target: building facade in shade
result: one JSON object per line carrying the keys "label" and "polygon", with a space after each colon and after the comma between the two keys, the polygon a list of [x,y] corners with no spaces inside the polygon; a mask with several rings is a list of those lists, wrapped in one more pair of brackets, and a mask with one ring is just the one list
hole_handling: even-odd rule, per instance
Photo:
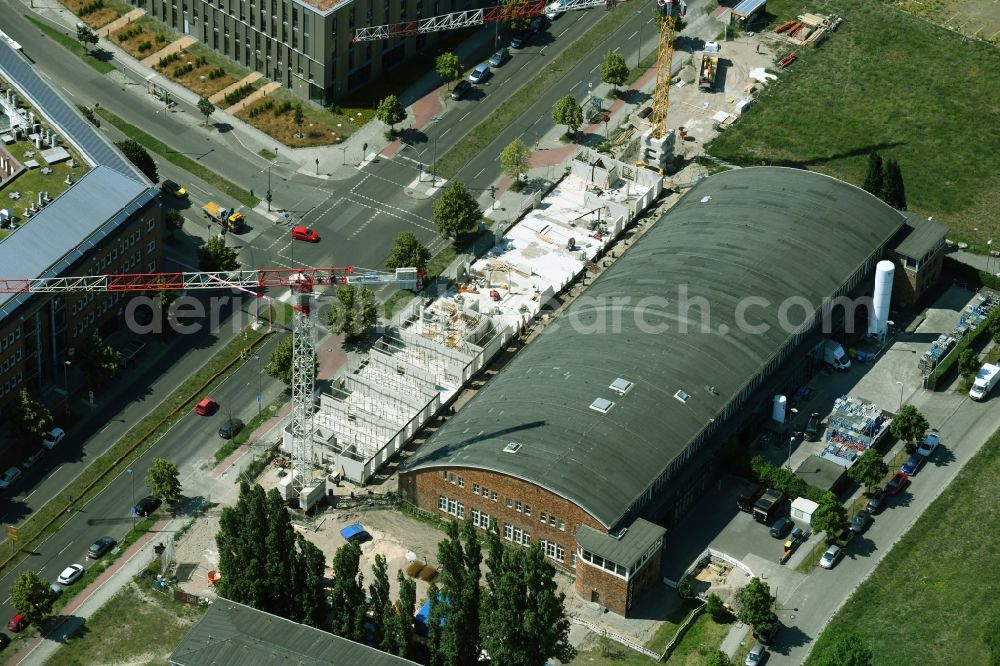
{"label": "building facade in shade", "polygon": [[911,213],[906,213],[907,223],[898,235],[890,256],[900,270],[896,271],[893,283],[893,299],[896,306],[910,305],[918,301],[939,278],[942,270],[946,248],[947,227],[931,220]]}
{"label": "building facade in shade", "polygon": [[247,69],[261,73],[304,99],[323,105],[344,98],[351,92],[372,81],[446,37],[448,32],[429,33],[406,38],[352,44],[355,28],[419,19],[480,6],[466,0],[128,0],[178,32],[189,36]]}
{"label": "building facade in shade", "polygon": [[[163,271],[163,214],[156,190],[107,166],[96,166],[20,228],[0,242],[0,278],[25,278]],[[22,387],[37,397],[46,387],[64,385],[67,360],[72,364],[75,348],[88,342],[95,330],[105,337],[124,323],[124,300],[130,295],[119,293],[82,292],[59,294],[0,294],[0,416],[15,403]]]}
{"label": "building facade in shade", "polygon": [[661,555],[674,537],[667,530],[717,480],[721,447],[733,436],[768,417],[772,394],[788,388],[788,368],[799,366],[821,337],[851,327],[859,317],[844,306],[829,308],[830,299],[870,295],[876,262],[885,257],[907,219],[865,191],[824,175],[794,169],[763,167],[720,172],[695,186],[458,413],[447,421],[400,469],[399,491],[409,502],[445,517],[470,518],[480,529],[496,523],[504,540],[523,545],[538,543],[554,564],[574,573],[577,594],[622,615],[631,615],[642,596],[662,584]]}

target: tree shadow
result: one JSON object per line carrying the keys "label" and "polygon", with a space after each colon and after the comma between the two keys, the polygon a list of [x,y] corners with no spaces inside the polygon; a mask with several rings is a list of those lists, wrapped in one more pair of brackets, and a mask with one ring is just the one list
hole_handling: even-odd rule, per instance
{"label": "tree shadow", "polygon": [[627,104],[633,105],[637,106],[651,99],[651,94],[639,90],[629,89],[623,91],[619,94],[619,98]]}
{"label": "tree shadow", "polygon": [[428,139],[427,134],[420,130],[412,128],[406,128],[398,131],[397,134],[397,138],[403,143],[412,146],[428,144]]}
{"label": "tree shadow", "polygon": [[219,133],[226,133],[231,132],[234,128],[230,123],[226,122],[220,122],[218,123],[213,123],[213,125]]}
{"label": "tree shadow", "polygon": [[114,54],[112,51],[106,50],[102,48],[97,48],[92,51],[89,51],[89,55],[96,60],[103,62],[110,62],[114,59]]}
{"label": "tree shadow", "polygon": [[760,165],[769,166],[781,166],[793,168],[806,169],[812,166],[821,165],[838,160],[867,155],[877,151],[886,151],[905,144],[901,141],[893,141],[891,142],[883,142],[840,152],[829,155],[798,160],[787,159],[769,160],[762,160]]}

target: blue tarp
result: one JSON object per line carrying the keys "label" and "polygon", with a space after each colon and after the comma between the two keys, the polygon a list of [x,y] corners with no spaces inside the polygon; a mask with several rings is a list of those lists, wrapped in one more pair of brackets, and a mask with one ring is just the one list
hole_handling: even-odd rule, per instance
{"label": "blue tarp", "polygon": [[340,530],[340,534],[344,539],[349,541],[356,538],[364,538],[370,536],[361,524],[352,524]]}
{"label": "blue tarp", "polygon": [[[428,599],[420,608],[415,615],[415,624],[414,633],[422,638],[426,638],[428,633],[427,628],[427,621],[429,617],[430,609],[430,599]],[[443,612],[439,621],[439,626],[445,626],[445,614]],[[445,599],[445,607],[449,604],[447,597]]]}

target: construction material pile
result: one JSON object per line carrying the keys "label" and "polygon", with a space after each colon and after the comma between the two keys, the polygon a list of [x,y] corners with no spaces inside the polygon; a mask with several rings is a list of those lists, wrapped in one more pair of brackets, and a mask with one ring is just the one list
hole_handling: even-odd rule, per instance
{"label": "construction material pile", "polygon": [[975,295],[961,311],[958,322],[950,334],[942,334],[931,345],[930,349],[924,352],[919,361],[919,368],[927,376],[956,346],[958,341],[977,328],[987,317],[992,310],[1000,305],[1000,294],[989,290],[982,290]]}
{"label": "construction material pile", "polygon": [[778,26],[773,32],[790,42],[801,46],[812,47],[816,46],[841,24],[843,18],[831,15],[825,17],[807,13],[798,16],[797,20],[789,21]]}
{"label": "construction material pile", "polygon": [[874,403],[863,399],[849,396],[844,396],[836,400],[824,437],[825,445],[822,457],[847,467],[868,448],[877,444],[888,430],[892,418]]}

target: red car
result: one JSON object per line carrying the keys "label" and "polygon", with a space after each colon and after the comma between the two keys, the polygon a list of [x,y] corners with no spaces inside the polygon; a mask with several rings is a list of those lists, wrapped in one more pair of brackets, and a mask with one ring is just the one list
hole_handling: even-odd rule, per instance
{"label": "red car", "polygon": [[291,236],[294,239],[310,242],[318,242],[320,238],[317,232],[307,227],[301,226],[297,226],[292,229]]}
{"label": "red car", "polygon": [[28,623],[26,619],[20,614],[16,614],[6,624],[7,629],[12,632],[16,633],[27,627]]}
{"label": "red car", "polygon": [[213,414],[218,408],[218,403],[211,397],[205,397],[197,404],[194,410],[197,415],[206,416]]}
{"label": "red car", "polygon": [[886,486],[885,490],[887,495],[896,495],[904,488],[905,488],[909,481],[908,476],[905,472],[900,471],[893,476]]}

